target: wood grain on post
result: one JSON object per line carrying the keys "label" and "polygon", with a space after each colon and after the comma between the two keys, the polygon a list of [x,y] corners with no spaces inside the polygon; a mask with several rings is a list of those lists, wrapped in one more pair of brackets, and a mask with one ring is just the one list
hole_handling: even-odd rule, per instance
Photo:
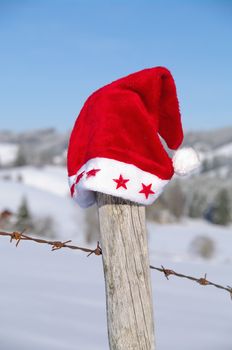
{"label": "wood grain on post", "polygon": [[105,194],[97,193],[97,199],[99,214],[101,240],[101,244],[103,255],[103,264],[105,277],[106,299],[108,331],[110,350],[155,350],[152,295],[151,288],[147,236],[145,220],[145,208],[138,204]]}

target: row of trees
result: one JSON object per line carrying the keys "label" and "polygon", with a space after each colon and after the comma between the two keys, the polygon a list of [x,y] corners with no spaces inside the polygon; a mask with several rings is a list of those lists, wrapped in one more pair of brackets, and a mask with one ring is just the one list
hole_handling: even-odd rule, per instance
{"label": "row of trees", "polygon": [[196,191],[189,189],[188,191],[184,191],[182,185],[177,179],[168,187],[154,205],[147,208],[148,219],[163,222],[180,220],[179,219],[184,216],[195,218],[203,218],[215,224],[224,225],[230,224],[232,220],[232,212],[231,199],[227,189],[225,188],[219,189],[213,199],[209,199],[207,195],[201,191]]}
{"label": "row of trees", "polygon": [[189,216],[195,218],[203,216],[207,220],[215,224],[222,225],[227,225],[231,222],[232,218],[231,211],[231,204],[229,195],[227,189],[221,189],[217,194],[215,198],[214,202],[208,204],[206,209],[204,210],[206,200],[204,196],[199,194],[195,194],[190,206],[189,211]]}

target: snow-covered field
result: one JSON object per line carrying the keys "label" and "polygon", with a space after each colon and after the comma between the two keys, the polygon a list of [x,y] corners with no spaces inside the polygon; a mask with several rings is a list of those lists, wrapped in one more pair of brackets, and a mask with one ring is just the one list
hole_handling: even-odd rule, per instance
{"label": "snow-covered field", "polygon": [[[1,287],[0,310],[0,348],[6,350],[46,350],[70,350],[74,349],[87,350],[103,350],[108,348],[106,328],[104,286],[101,258],[93,256],[89,258],[79,252],[63,250],[51,253],[47,247],[39,246],[26,242],[17,248],[2,237],[0,244],[0,250],[1,262],[0,267]],[[232,305],[228,294],[212,287],[203,287],[192,282],[178,279],[172,276],[168,282],[161,273],[152,271],[152,278],[155,313],[157,349],[164,350],[171,348],[177,350],[186,349],[193,350],[197,348],[204,350],[228,350],[232,348],[231,326],[232,322]],[[209,261],[186,259],[186,252],[184,247],[190,237],[196,236],[202,230],[210,235],[210,228],[201,223],[196,225],[188,223],[186,227],[178,226],[153,226],[152,239],[150,239],[151,263],[159,266],[160,264],[184,273],[202,276],[204,272],[208,272],[208,278],[224,284],[231,283],[231,263],[227,254],[232,242],[231,232],[224,230],[213,231],[213,237],[222,242],[220,250],[220,259]],[[227,247],[227,251],[223,256],[223,248]]]}
{"label": "snow-covered field", "polygon": [[[81,252],[65,250],[51,252],[49,247],[41,246],[28,242],[21,242],[18,248],[8,242],[8,238],[0,237],[0,350],[108,350],[105,310],[104,284],[101,258],[93,256],[88,258]],[[151,271],[155,312],[157,350],[166,350],[170,348],[174,350],[232,350],[232,303],[228,293],[209,286],[204,287],[190,281],[176,278],[171,276],[169,281],[159,272]],[[169,225],[148,224],[150,256],[151,264],[158,266],[162,265],[180,272],[200,277],[206,272],[209,279],[225,285],[231,285],[232,255],[232,227],[224,228],[210,225],[201,221],[186,221],[179,224]],[[84,212],[75,206],[66,195],[66,190],[55,190],[67,187],[65,176],[61,168],[49,168],[40,169],[23,168],[23,182],[11,181],[0,180],[0,210],[6,207],[16,211],[23,195],[27,197],[32,212],[36,215],[50,214],[57,222],[57,234],[63,239],[73,238],[76,243],[83,243]],[[189,248],[193,239],[200,235],[208,236],[214,241],[216,248],[215,255],[209,260],[194,256]],[[50,173],[56,184],[48,186]]]}
{"label": "snow-covered field", "polygon": [[10,179],[16,183],[20,177],[24,185],[26,185],[62,196],[69,195],[69,190],[66,171],[65,167],[53,166],[36,167],[30,166],[25,166],[21,167],[17,167],[9,169],[2,169],[0,172],[0,179],[10,175]]}

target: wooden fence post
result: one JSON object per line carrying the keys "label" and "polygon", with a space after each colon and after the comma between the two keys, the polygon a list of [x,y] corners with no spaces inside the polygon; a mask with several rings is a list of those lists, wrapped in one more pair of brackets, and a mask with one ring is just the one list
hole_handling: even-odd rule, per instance
{"label": "wooden fence post", "polygon": [[99,215],[101,242],[105,280],[108,333],[110,350],[155,350],[154,328],[153,317],[153,309],[150,274],[146,227],[145,220],[145,209],[143,206],[115,197],[97,192],[97,199]]}

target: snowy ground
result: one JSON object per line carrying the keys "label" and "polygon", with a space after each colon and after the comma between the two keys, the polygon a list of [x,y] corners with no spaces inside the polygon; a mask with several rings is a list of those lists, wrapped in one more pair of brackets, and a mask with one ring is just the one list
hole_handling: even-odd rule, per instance
{"label": "snowy ground", "polygon": [[21,167],[17,167],[9,169],[2,169],[0,172],[0,179],[7,175],[16,183],[19,177],[22,179],[23,184],[52,193],[62,196],[69,195],[69,189],[68,185],[66,169],[60,166],[48,166],[40,167],[26,166]]}
{"label": "snowy ground", "polygon": [[[0,238],[0,350],[7,350],[96,350],[108,350],[105,311],[104,283],[100,256],[87,258],[82,252],[63,250],[51,252],[49,247],[36,245],[29,242],[21,242],[18,249],[5,238]],[[174,350],[232,350],[232,303],[227,293],[208,286],[204,287],[190,281],[170,277],[168,282],[160,272],[151,271],[152,277],[156,330],[157,350],[166,350],[170,348]],[[207,271],[209,279],[225,285],[232,284],[231,270],[232,266],[231,248],[232,244],[232,228],[223,228],[210,225],[200,221],[185,221],[175,225],[167,225],[149,224],[149,243],[151,264],[158,266],[163,265],[174,270],[199,277]],[[33,212],[37,215],[48,213],[56,219],[60,238],[72,238],[81,243],[83,239],[83,212],[74,205],[66,196],[66,191],[58,193],[52,186],[47,186],[49,174],[53,174],[57,186],[64,186],[65,177],[63,177],[61,169],[45,168],[43,175],[38,169],[24,169],[24,183],[0,180],[0,211],[5,207],[15,210],[20,202],[22,195],[26,196]],[[191,254],[189,247],[193,239],[200,235],[208,236],[214,241],[217,249],[214,257],[210,260],[197,258]],[[37,176],[43,177],[43,181],[38,181]],[[30,180],[33,173],[34,185]]]}
{"label": "snowy ground", "polygon": [[[84,254],[72,251],[62,251],[52,252],[46,247],[36,246],[28,242],[23,243],[18,249],[8,243],[6,239],[2,238],[0,244],[0,250],[1,262],[0,266],[1,286],[0,311],[0,348],[4,350],[15,350],[16,346],[18,350],[70,350],[74,349],[87,350],[103,350],[108,348],[107,343],[103,276],[101,264],[101,258],[96,257],[86,258]],[[232,306],[230,298],[225,292],[209,287],[203,287],[192,282],[170,277],[169,282],[160,273],[152,271],[153,294],[154,298],[157,346],[158,350],[165,350],[171,347],[175,350],[193,350],[197,348],[203,350],[228,350],[232,348]],[[210,233],[210,229],[202,223],[184,226],[167,226],[154,228],[150,242],[151,256],[151,263],[155,265],[163,265],[181,272],[201,277],[204,272],[208,272],[208,277],[223,284],[231,283],[231,261],[227,261],[228,256],[221,251],[220,258],[210,261],[187,259],[183,243],[188,235],[192,237],[202,231]],[[222,247],[231,247],[232,239],[231,231],[219,230],[212,233],[219,241],[223,242]],[[162,250],[165,254],[162,258]]]}

